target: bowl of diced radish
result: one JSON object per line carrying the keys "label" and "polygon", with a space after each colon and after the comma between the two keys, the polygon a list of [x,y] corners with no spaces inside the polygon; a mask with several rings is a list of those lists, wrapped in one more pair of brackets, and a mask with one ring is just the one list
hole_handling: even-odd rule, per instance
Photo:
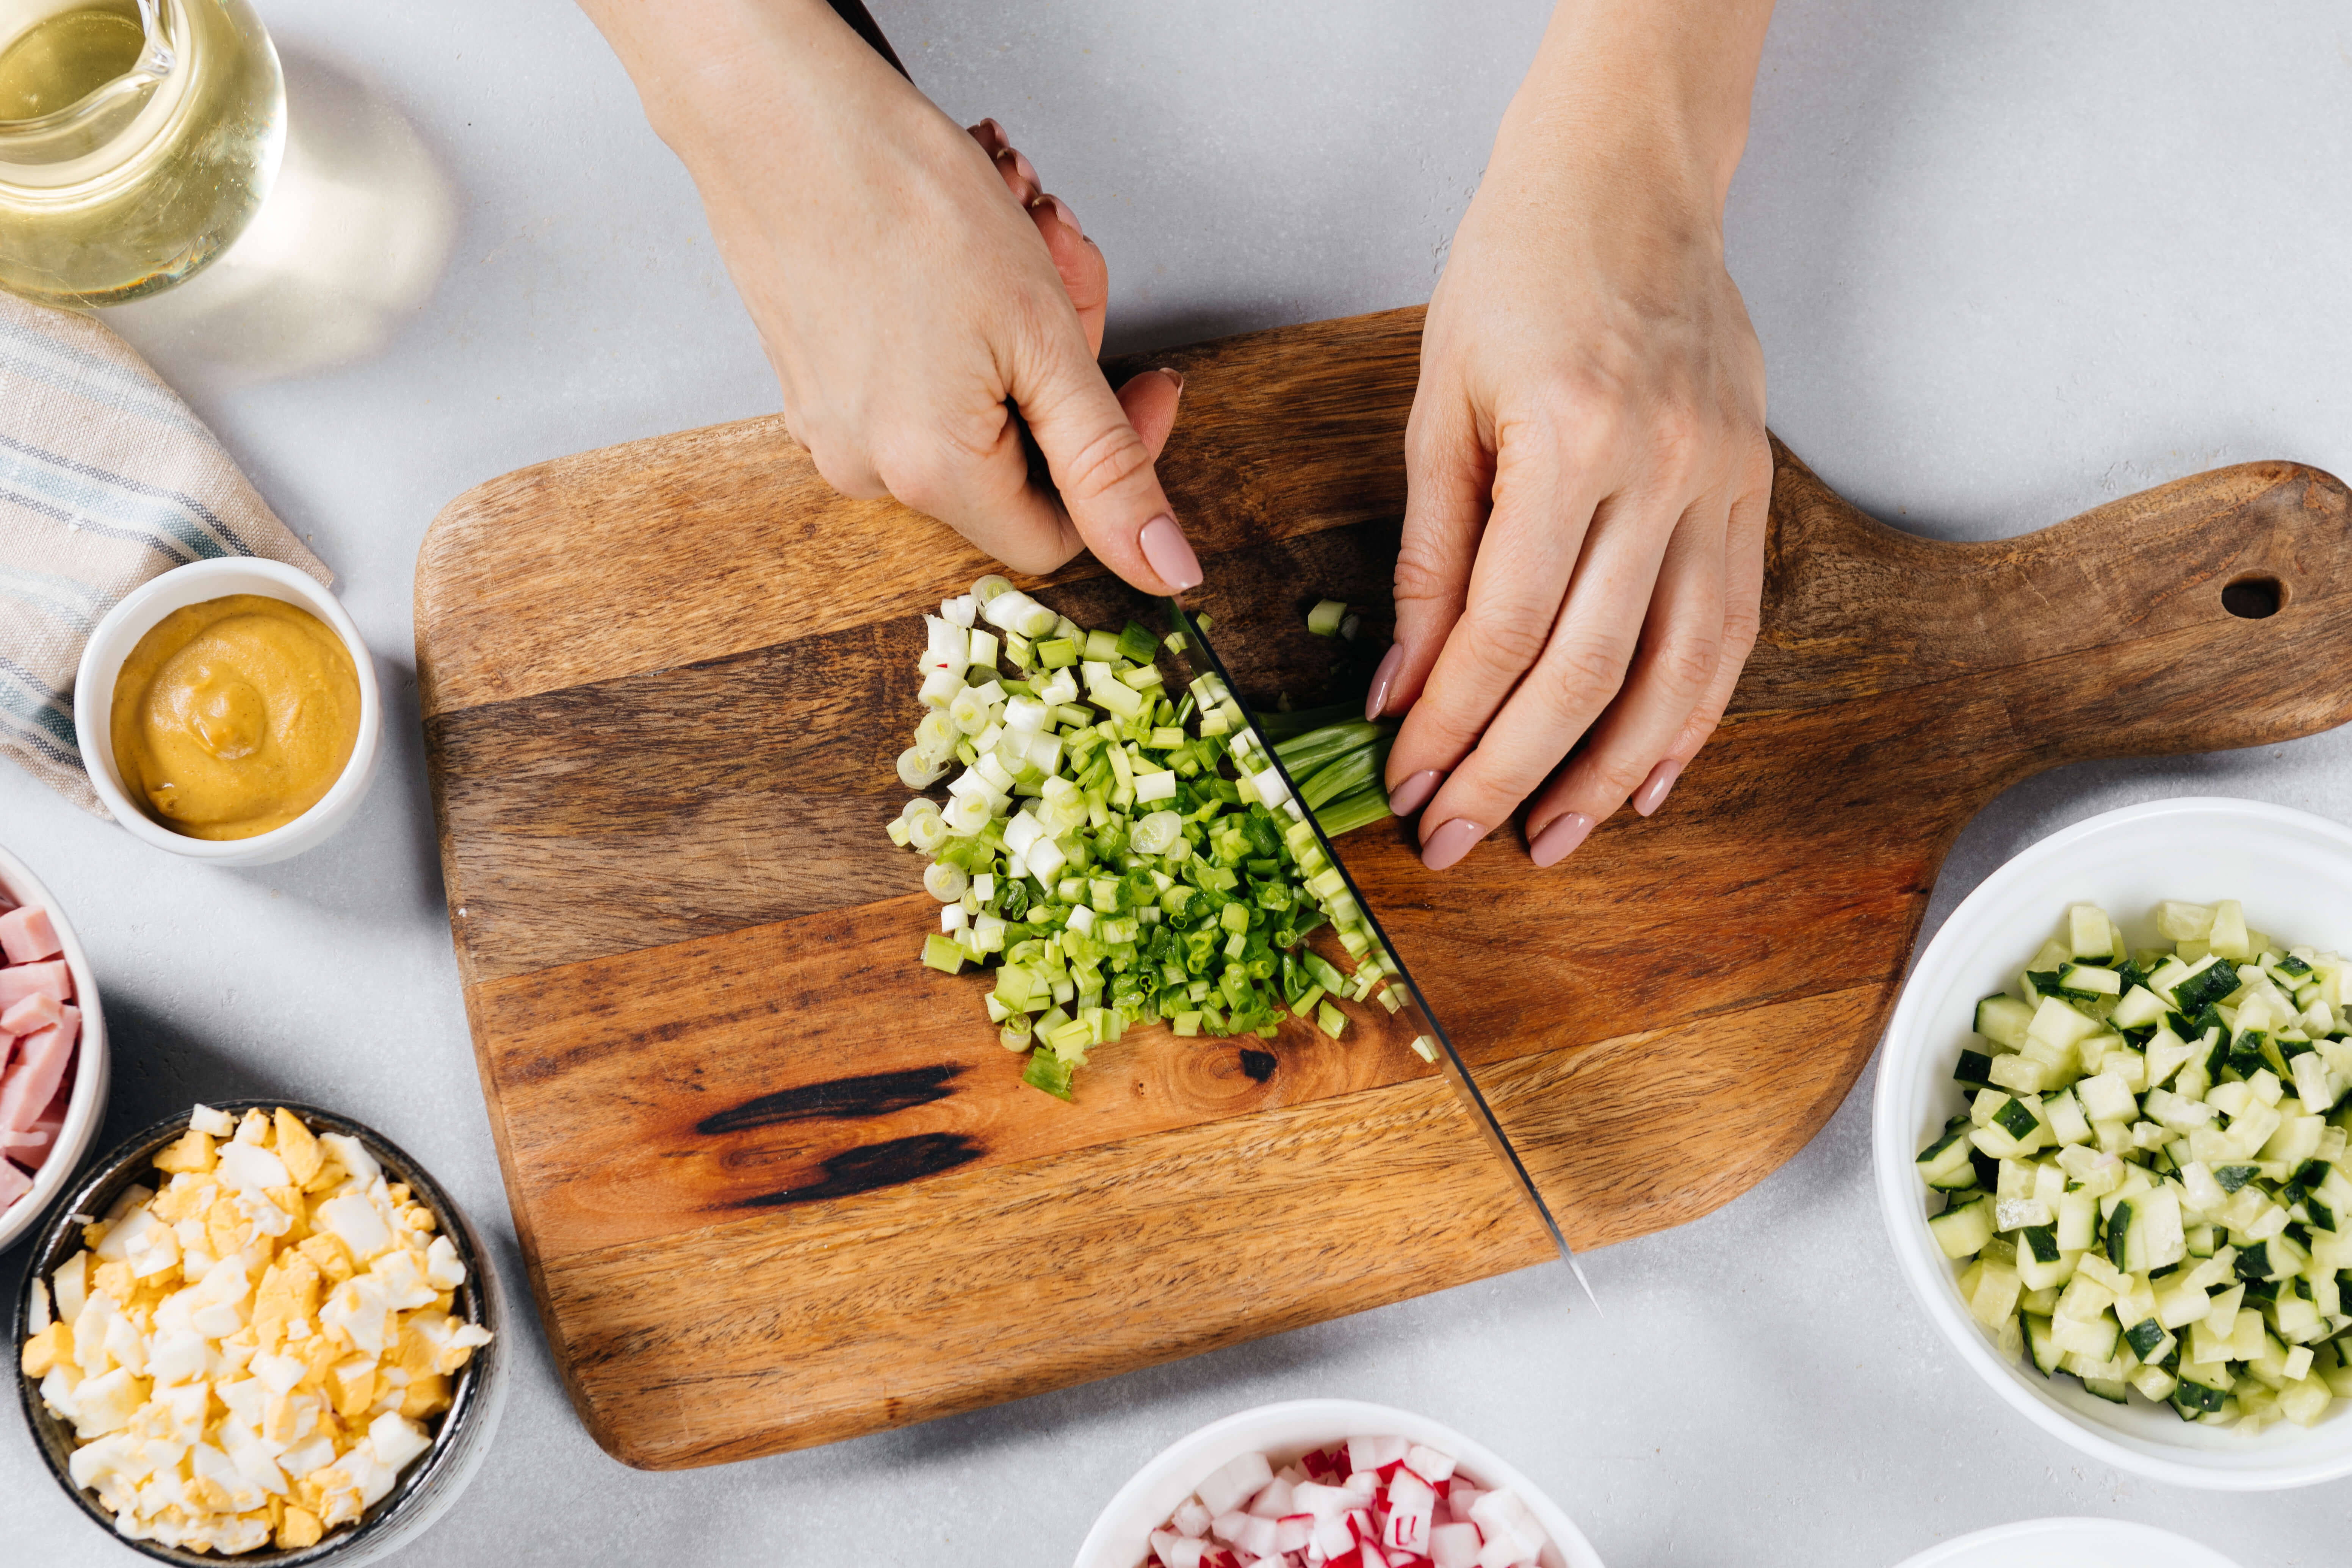
{"label": "bowl of diced radish", "polygon": [[[2085,1377],[2044,1374],[1982,1323],[1962,1288],[1972,1264],[1939,1241],[1929,1222],[1944,1195],[1922,1180],[1922,1156],[1980,1093],[1957,1080],[2008,1058],[1977,1055],[1998,1048],[1977,1036],[1980,1003],[2017,990],[2063,916],[2086,904],[2105,911],[2127,950],[2168,947],[2158,912],[2169,900],[2242,910],[2245,923],[2300,950],[2352,954],[2352,828],[2309,814],[2244,799],[2190,797],[2148,803],[2095,816],[2038,842],[1999,868],[1960,903],[1920,954],[1887,1026],[1878,1066],[1873,1134],[1874,1182],[1897,1265],[1930,1320],[1961,1358],[2000,1398],[2049,1435],[2107,1464],[2174,1484],[2247,1492],[2305,1486],[2352,1475],[2352,1400],[2340,1398],[2315,1420],[2215,1425],[2124,1389],[2096,1392]],[[2158,1166],[2157,1185],[2168,1188],[2200,1173]],[[2018,1103],[2043,1100],[2020,1087]],[[2075,1100],[2098,1085],[2074,1083]]]}
{"label": "bowl of diced radish", "polygon": [[102,1119],[108,1090],[108,1061],[103,1018],[88,956],[53,897],[24,862],[0,848],[0,1249],[5,1249],[31,1229],[87,1153]]}
{"label": "bowl of diced radish", "polygon": [[1601,1568],[1601,1558],[1562,1510],[1494,1452],[1437,1422],[1402,1410],[1353,1400],[1309,1399],[1265,1405],[1219,1420],[1178,1441],[1146,1465],[1108,1504],[1080,1547],[1076,1568]]}

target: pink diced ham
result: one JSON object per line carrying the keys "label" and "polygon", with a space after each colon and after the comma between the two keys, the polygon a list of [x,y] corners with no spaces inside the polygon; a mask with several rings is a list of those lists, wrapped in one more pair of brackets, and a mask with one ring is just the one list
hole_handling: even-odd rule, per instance
{"label": "pink diced ham", "polygon": [[10,1160],[0,1158],[0,1211],[5,1211],[30,1190],[33,1184],[32,1178]]}
{"label": "pink diced ham", "polygon": [[45,992],[36,992],[0,1012],[0,1035],[14,1036],[30,1035],[62,1022],[64,1004],[62,999]]}
{"label": "pink diced ham", "polygon": [[61,959],[47,962],[0,967],[0,1009],[10,1007],[26,996],[46,993],[62,1002],[74,1000],[74,990],[68,964]]}
{"label": "pink diced ham", "polygon": [[56,957],[63,949],[46,910],[36,906],[23,906],[0,915],[0,951],[11,964],[25,964]]}
{"label": "pink diced ham", "polygon": [[79,1008],[68,1005],[61,1023],[23,1038],[18,1044],[18,1058],[0,1079],[0,1130],[23,1131],[31,1128],[46,1110],[63,1079],[79,1036],[80,1016]]}

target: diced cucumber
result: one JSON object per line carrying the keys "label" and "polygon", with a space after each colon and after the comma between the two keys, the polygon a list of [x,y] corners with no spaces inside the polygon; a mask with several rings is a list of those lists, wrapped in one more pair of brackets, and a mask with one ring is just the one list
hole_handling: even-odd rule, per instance
{"label": "diced cucumber", "polygon": [[2167,1401],[2183,1418],[2257,1427],[2282,1415],[2307,1423],[2352,1393],[2352,1324],[2338,1268],[2352,1280],[2352,1226],[2339,1240],[2337,1215],[2352,1215],[2352,1131],[2329,1120],[2352,1107],[2352,965],[2308,948],[2286,953],[2226,903],[2168,906],[2158,921],[2173,945],[2126,953],[2119,931],[2095,904],[2070,909],[2061,939],[2045,942],[2024,971],[2023,994],[1981,997],[1972,1022],[1990,1048],[1967,1050],[1954,1074],[1968,1104],[1917,1156],[1923,1184],[1947,1198],[1929,1226],[1956,1267],[1968,1304],[2004,1355],[2020,1355],[2046,1375],[2064,1370],[2102,1399]]}
{"label": "diced cucumber", "polygon": [[2023,1318],[2025,1346],[2029,1364],[2047,1378],[2057,1371],[2064,1352],[2058,1349],[2053,1337],[2051,1317],[2028,1313]]}
{"label": "diced cucumber", "polygon": [[1917,1163],[1923,1180],[1932,1188],[1948,1191],[1962,1189],[1974,1184],[1975,1174],[1973,1164],[1974,1148],[1969,1140],[1967,1123],[1948,1131],[1918,1156]]}
{"label": "diced cucumber", "polygon": [[1991,1199],[1981,1197],[1931,1217],[1927,1224],[1947,1258],[1957,1259],[1973,1257],[1994,1237]]}
{"label": "diced cucumber", "polygon": [[2137,984],[2124,994],[2109,1016],[2109,1022],[2121,1029],[2136,1029],[2161,1023],[2167,1011],[2164,1002],[2144,984]]}
{"label": "diced cucumber", "polygon": [[2059,972],[2059,984],[2066,990],[2115,996],[2122,994],[2121,976],[2115,969],[2095,964],[2075,963],[2064,965]]}
{"label": "diced cucumber", "polygon": [[2096,905],[2078,904],[2068,910],[2068,932],[2072,956],[2080,959],[2105,959],[2115,955],[2116,945],[2114,937],[2114,925]]}
{"label": "diced cucumber", "polygon": [[2004,994],[1985,997],[1977,1005],[1974,1026],[1976,1032],[1988,1039],[2014,1050],[2021,1047],[2034,1015],[2034,1007]]}

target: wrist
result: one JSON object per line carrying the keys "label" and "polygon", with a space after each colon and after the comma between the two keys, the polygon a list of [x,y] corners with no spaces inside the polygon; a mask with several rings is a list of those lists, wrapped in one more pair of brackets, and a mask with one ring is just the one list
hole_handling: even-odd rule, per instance
{"label": "wrist", "polygon": [[747,127],[773,121],[778,112],[813,130],[841,109],[868,121],[885,111],[889,98],[919,96],[823,0],[579,0],[630,74],[652,127],[690,165],[747,136]]}
{"label": "wrist", "polygon": [[1604,161],[1617,165],[1653,193],[1717,228],[1746,142],[1754,82],[1772,0],[1559,0],[1533,65],[1507,113],[1497,142],[1498,161],[1507,150],[1548,160]]}

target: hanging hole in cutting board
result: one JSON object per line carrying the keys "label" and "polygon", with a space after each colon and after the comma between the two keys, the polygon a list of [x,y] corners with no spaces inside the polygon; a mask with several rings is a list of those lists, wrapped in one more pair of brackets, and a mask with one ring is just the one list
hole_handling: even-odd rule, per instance
{"label": "hanging hole in cutting board", "polygon": [[2285,602],[2285,590],[2278,579],[2266,576],[2254,576],[2235,580],[2224,587],[2221,597],[2223,607],[2234,616],[2250,619],[2266,618],[2277,613]]}

